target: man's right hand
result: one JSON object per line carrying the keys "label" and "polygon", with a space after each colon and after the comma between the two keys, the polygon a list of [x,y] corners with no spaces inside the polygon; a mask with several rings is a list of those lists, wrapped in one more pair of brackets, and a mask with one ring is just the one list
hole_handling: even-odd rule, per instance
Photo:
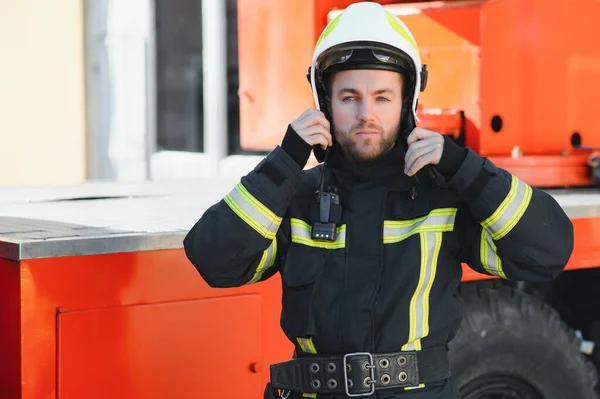
{"label": "man's right hand", "polygon": [[319,145],[325,150],[329,146],[333,145],[332,137],[330,131],[330,124],[323,112],[313,108],[309,108],[290,124],[294,130],[304,141],[312,146]]}

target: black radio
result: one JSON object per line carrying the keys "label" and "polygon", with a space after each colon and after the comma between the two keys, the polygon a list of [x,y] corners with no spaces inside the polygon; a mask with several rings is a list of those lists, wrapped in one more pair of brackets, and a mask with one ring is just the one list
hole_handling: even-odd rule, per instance
{"label": "black radio", "polygon": [[342,210],[339,193],[336,187],[325,186],[326,162],[330,151],[329,147],[325,153],[325,157],[320,175],[319,189],[315,192],[315,200],[311,205],[311,218],[313,222],[311,235],[311,239],[318,240],[334,241],[336,237],[336,229],[341,220]]}
{"label": "black radio", "polygon": [[333,191],[316,191],[316,205],[318,205],[318,220],[314,221],[312,228],[312,239],[334,241],[337,224],[335,220],[339,220],[338,213],[341,214],[340,201],[339,195]]}

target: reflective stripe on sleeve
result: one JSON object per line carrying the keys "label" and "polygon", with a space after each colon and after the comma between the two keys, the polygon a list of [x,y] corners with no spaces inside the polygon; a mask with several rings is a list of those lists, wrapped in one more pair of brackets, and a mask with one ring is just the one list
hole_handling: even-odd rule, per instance
{"label": "reflective stripe on sleeve", "polygon": [[258,282],[261,278],[266,270],[273,266],[276,258],[277,250],[277,242],[275,238],[268,248],[264,251],[261,259],[256,269],[256,271],[253,277],[247,284],[252,284]]}
{"label": "reflective stripe on sleeve", "polygon": [[270,240],[274,240],[277,231],[281,223],[282,218],[276,215],[253,196],[247,190],[241,183],[238,183],[234,189],[223,199],[235,213],[251,227],[264,237]]}
{"label": "reflective stripe on sleeve", "polygon": [[508,234],[520,220],[529,205],[532,195],[532,191],[531,187],[513,175],[511,182],[511,189],[503,201],[492,215],[481,223],[482,227],[488,231],[491,235],[492,239],[496,241],[502,238]]}
{"label": "reflective stripe on sleeve", "polygon": [[496,252],[497,250],[495,243],[491,236],[486,229],[482,229],[482,232],[480,244],[480,260],[482,265],[486,271],[492,275],[506,279],[506,276],[502,268],[502,261]]}

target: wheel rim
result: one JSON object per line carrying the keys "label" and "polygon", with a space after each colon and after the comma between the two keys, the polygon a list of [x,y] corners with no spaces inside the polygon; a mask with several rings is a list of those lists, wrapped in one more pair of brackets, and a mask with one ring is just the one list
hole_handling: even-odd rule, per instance
{"label": "wheel rim", "polygon": [[509,375],[491,374],[487,374],[469,382],[461,387],[460,391],[462,399],[544,399],[537,389],[525,381],[517,377]]}

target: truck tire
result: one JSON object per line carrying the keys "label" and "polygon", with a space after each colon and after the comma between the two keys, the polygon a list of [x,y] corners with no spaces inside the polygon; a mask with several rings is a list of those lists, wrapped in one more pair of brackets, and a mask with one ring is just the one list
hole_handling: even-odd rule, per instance
{"label": "truck tire", "polygon": [[451,369],[463,399],[563,399],[567,398],[598,399],[595,389],[597,379],[596,369],[580,351],[575,333],[564,324],[557,312],[537,298],[501,284],[494,284],[481,287],[474,283],[465,283],[460,287],[465,306],[465,316],[455,339],[451,342],[449,350]]}

